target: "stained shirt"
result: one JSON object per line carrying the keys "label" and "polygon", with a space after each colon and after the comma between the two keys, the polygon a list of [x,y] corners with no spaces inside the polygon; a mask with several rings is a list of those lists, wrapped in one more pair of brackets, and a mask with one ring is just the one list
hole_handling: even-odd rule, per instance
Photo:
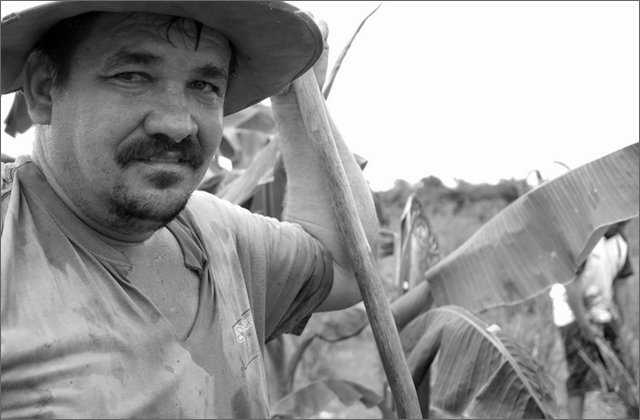
{"label": "stained shirt", "polygon": [[171,324],[143,292],[126,279],[132,265],[123,253],[104,242],[57,197],[36,165],[27,158],[2,167],[1,366],[1,417],[120,418],[269,418],[268,403],[263,356],[264,343],[286,332],[300,332],[312,311],[326,298],[333,280],[331,257],[300,226],[259,216],[203,192],[195,192],[182,213],[167,226],[182,248],[185,266],[200,276],[198,309],[195,320],[185,340],[177,337]]}
{"label": "stained shirt", "polygon": [[[579,275],[581,280],[582,294],[588,317],[600,323],[606,323],[611,321],[616,311],[613,300],[613,289],[615,281],[629,276],[633,273],[630,262],[627,242],[621,234],[617,234],[608,238],[602,237],[587,258],[584,268]],[[560,284],[553,284],[549,294],[552,300],[554,323],[558,326],[565,326],[575,321],[575,317],[569,305],[565,287]]]}

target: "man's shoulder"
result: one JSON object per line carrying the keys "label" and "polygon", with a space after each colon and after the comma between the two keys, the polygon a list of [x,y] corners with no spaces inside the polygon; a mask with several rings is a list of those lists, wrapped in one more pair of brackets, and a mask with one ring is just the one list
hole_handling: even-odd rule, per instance
{"label": "man's shoulder", "polygon": [[21,166],[32,161],[29,156],[19,156],[15,161],[11,162],[2,162],[0,168],[1,166],[0,175],[0,179],[2,194],[4,197],[5,192],[10,190],[12,185],[16,169]]}
{"label": "man's shoulder", "polygon": [[200,213],[214,210],[221,211],[233,211],[233,204],[210,193],[204,191],[196,190],[191,195],[184,211],[193,212],[197,215],[200,215]]}
{"label": "man's shoulder", "polygon": [[5,176],[12,176],[12,175],[16,169],[22,166],[33,162],[31,156],[27,155],[20,155],[14,160],[10,162],[1,162],[2,171],[1,169],[3,182],[4,182]]}
{"label": "man's shoulder", "polygon": [[187,204],[181,214],[182,218],[189,224],[198,224],[205,223],[209,224],[213,221],[221,227],[230,228],[238,221],[245,220],[247,210],[226,200],[204,191],[196,190],[191,196]]}
{"label": "man's shoulder", "polygon": [[609,257],[618,261],[625,260],[628,256],[628,251],[629,245],[626,237],[621,233],[617,233],[606,240],[606,245]]}
{"label": "man's shoulder", "polygon": [[15,161],[8,163],[2,162],[0,166],[0,189],[1,211],[1,225],[4,226],[4,221],[9,203],[9,197],[11,196],[16,170],[20,167],[31,162],[30,156],[19,156]]}
{"label": "man's shoulder", "polygon": [[198,190],[193,192],[184,210],[181,212],[180,217],[185,223],[191,226],[207,227],[207,229],[213,228],[217,231],[223,230],[237,234],[241,232],[252,232],[252,234],[256,234],[260,231],[275,227],[280,228],[290,225],[300,230],[299,226],[279,221],[273,218],[254,213],[245,208],[207,192]]}
{"label": "man's shoulder", "polygon": [[10,190],[13,178],[13,163],[8,163],[2,162],[0,165],[0,188],[4,197],[5,191]]}

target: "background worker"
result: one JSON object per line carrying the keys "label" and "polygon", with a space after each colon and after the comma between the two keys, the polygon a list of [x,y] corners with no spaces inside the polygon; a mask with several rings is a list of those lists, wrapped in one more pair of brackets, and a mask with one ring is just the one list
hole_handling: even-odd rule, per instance
{"label": "background worker", "polygon": [[594,341],[596,337],[602,337],[620,356],[620,333],[624,320],[621,302],[623,298],[626,283],[625,279],[633,274],[629,258],[628,244],[622,232],[627,220],[610,226],[581,267],[575,280],[564,287],[558,284],[554,285],[550,292],[553,304],[554,321],[562,336],[569,375],[566,382],[567,394],[567,410],[570,418],[583,418],[585,393],[599,388],[599,383],[595,374],[578,352],[582,349],[591,360],[598,360],[598,350]]}

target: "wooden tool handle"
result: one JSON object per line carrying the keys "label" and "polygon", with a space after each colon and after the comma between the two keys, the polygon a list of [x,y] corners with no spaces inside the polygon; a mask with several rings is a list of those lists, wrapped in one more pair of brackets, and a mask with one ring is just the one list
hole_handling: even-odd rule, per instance
{"label": "wooden tool handle", "polygon": [[338,153],[325,110],[325,104],[312,69],[296,80],[293,84],[304,123],[316,153],[331,196],[332,206],[341,236],[352,263],[378,350],[400,418],[422,418],[415,388],[402,349],[397,329],[379,276],[374,257],[361,224],[347,178]]}

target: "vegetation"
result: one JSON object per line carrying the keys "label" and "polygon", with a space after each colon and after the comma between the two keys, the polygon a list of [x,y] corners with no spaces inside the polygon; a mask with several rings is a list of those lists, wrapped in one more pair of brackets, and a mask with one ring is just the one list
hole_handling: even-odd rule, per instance
{"label": "vegetation", "polygon": [[[426,210],[427,229],[439,240],[431,264],[441,257],[447,259],[435,267],[449,277],[446,283],[436,279],[440,306],[455,303],[474,311],[476,315],[444,318],[443,332],[461,319],[470,331],[481,330],[482,321],[497,325],[502,332],[491,351],[497,355],[524,349],[517,358],[512,355],[506,359],[517,361],[515,371],[528,371],[531,375],[515,375],[524,381],[523,389],[529,392],[522,401],[535,403],[538,415],[515,404],[502,415],[511,418],[527,416],[551,417],[562,408],[563,379],[546,381],[545,369],[531,367],[564,362],[559,337],[553,326],[549,298],[541,292],[558,276],[543,270],[554,263],[544,264],[527,262],[528,241],[522,241],[522,231],[531,232],[543,242],[563,231],[559,243],[571,237],[571,253],[587,252],[582,247],[591,240],[592,229],[616,218],[617,207],[629,209],[637,215],[637,178],[611,172],[637,166],[633,158],[638,152],[635,146],[621,156],[627,160],[610,162],[572,175],[562,183],[550,183],[543,195],[526,194],[529,189],[523,180],[506,180],[494,185],[484,184],[477,186],[461,181],[456,188],[447,188],[436,177],[427,177],[414,186],[399,180],[393,190],[375,193],[379,217],[389,239],[399,236],[401,216],[410,195]],[[322,417],[389,418],[394,411],[372,334],[360,305],[345,311],[314,315],[302,337],[285,336],[269,344],[266,353],[270,394],[275,417]],[[281,211],[283,184],[286,180],[277,151],[277,138],[269,134],[267,127],[258,140],[264,147],[254,155],[250,166],[225,173],[214,160],[211,167],[213,184],[205,179],[201,187],[257,212],[278,217]],[[503,258],[480,266],[470,262],[474,280],[481,279],[469,297],[461,298],[469,285],[456,271],[459,264],[451,263],[453,254],[474,254],[467,244],[472,240],[488,250],[503,248]],[[477,299],[477,293],[491,287],[499,295],[512,279],[500,279],[510,255],[519,258],[513,274],[521,285],[526,285],[527,276],[517,271],[526,268],[539,282],[516,296],[490,300]],[[389,300],[394,301],[403,293],[397,278],[399,247],[383,247],[378,266],[384,279]],[[419,388],[425,415],[439,416],[482,415],[476,411],[452,411],[449,405],[439,406],[428,403],[430,381],[413,377],[417,384],[426,384],[427,390]],[[559,216],[576,218],[561,208],[550,218],[544,214],[549,208],[562,207],[569,203],[583,210],[583,217],[572,223],[553,226],[547,223]],[[513,245],[520,245],[520,252],[513,255],[504,242],[504,226],[495,227],[496,215],[517,229]],[[629,202],[596,211],[600,207],[589,204],[594,184],[602,194],[601,201],[615,203],[618,198],[629,196]],[[248,110],[227,123],[225,134],[235,126],[255,121],[256,112]],[[563,254],[560,281],[569,281],[577,263]],[[464,348],[457,348],[453,354],[461,361],[476,358]],[[508,407],[504,394],[492,394],[494,407]],[[549,396],[549,383],[555,383],[556,404]],[[413,333],[414,337],[430,336],[429,327]],[[429,359],[429,350],[413,356],[420,360]],[[445,295],[459,300],[444,302],[441,293],[447,289]],[[612,180],[630,178],[624,186]],[[537,207],[543,218],[528,211]],[[495,306],[516,301],[521,303],[508,306]],[[411,346],[405,348],[408,357],[412,356]],[[498,413],[485,411],[488,416]],[[434,348],[427,344],[422,349]],[[438,362],[431,367],[437,370]]]}
{"label": "vegetation", "polygon": [[[413,186],[399,180],[392,190],[376,193],[388,229],[399,234],[401,216],[407,198],[412,194],[421,202],[429,218],[433,231],[440,243],[443,256],[449,255],[489,220],[509,204],[509,199],[497,192],[491,198],[487,191],[496,192],[501,190],[481,185],[472,197],[485,197],[481,199],[468,199],[460,209],[452,197],[457,197],[435,177],[428,177]],[[551,304],[546,292],[514,305],[496,307],[478,312],[484,319],[501,327],[504,333],[529,351],[550,376],[555,386],[555,412],[558,417],[566,417],[564,406],[566,398],[564,383],[567,374],[560,337],[552,321]],[[302,368],[296,379],[297,386],[301,386],[309,380],[320,377],[345,377],[368,386],[380,393],[384,393],[384,378],[379,367],[375,362],[375,349],[371,349],[372,343],[366,331],[362,335],[339,345],[318,342],[309,348],[309,355],[302,360]],[[627,322],[624,330],[629,344],[629,357],[637,384],[638,374],[638,295],[639,251],[638,247],[639,229],[638,217],[628,224],[625,232],[630,244],[630,253],[635,275],[629,279],[629,291],[624,309]],[[588,395],[586,414],[594,418],[624,418],[627,414],[621,401],[616,394],[605,389],[601,392]],[[396,273],[395,255],[390,255],[379,260],[380,269],[389,285],[394,285]],[[522,186],[522,181],[503,181],[502,184]],[[470,190],[469,184],[465,184],[465,192]]]}
{"label": "vegetation", "polygon": [[[361,306],[345,311],[314,315],[302,337],[286,336],[267,345],[267,364],[269,368],[270,391],[276,417],[372,418],[389,418],[393,408],[372,335]],[[455,188],[447,188],[437,178],[427,177],[415,187],[399,180],[393,190],[375,193],[380,219],[387,232],[386,238],[398,236],[406,199],[412,194],[425,210],[430,226],[439,243],[438,255],[446,258],[519,198],[529,190],[524,181],[515,180],[503,181],[496,185],[485,184],[477,186],[462,182]],[[496,346],[498,353],[511,352],[517,348],[526,349],[516,363],[541,376],[523,389],[538,389],[539,393],[530,395],[530,401],[544,401],[541,405],[548,418],[559,412],[562,418],[565,367],[559,336],[551,320],[550,302],[545,293],[525,299],[516,305],[474,308],[484,321],[500,326],[502,347]],[[216,193],[222,196],[233,190],[232,200],[264,214],[273,214],[283,190],[274,180],[287,178],[278,175],[282,168],[273,162],[278,160],[268,146],[255,156],[254,163],[240,174],[235,174],[229,184]],[[390,253],[388,248],[378,262],[390,300],[395,300],[403,292],[397,281],[397,253]],[[628,304],[630,325],[637,331],[637,300]],[[638,239],[630,245],[637,273],[630,283],[637,290]],[[455,415],[446,408],[430,405],[431,416]],[[627,228],[630,237],[637,238],[637,222],[636,218]],[[633,338],[635,367],[637,378],[637,332]],[[555,398],[547,398],[548,383],[555,384]],[[525,411],[511,411],[508,417],[528,416]],[[426,329],[416,335],[430,335]],[[552,380],[544,380],[546,370]],[[600,417],[613,417],[604,412]],[[470,320],[476,315],[461,317]],[[276,145],[277,139],[266,144]],[[405,349],[410,356],[411,347]],[[470,414],[458,411],[457,415]],[[535,369],[530,366],[543,366]]]}
{"label": "vegetation", "polygon": [[[520,294],[488,300],[476,297],[484,287],[500,292],[510,286],[500,276],[502,268],[491,262],[488,268],[461,258],[478,252],[463,247],[475,239],[475,245],[490,249],[504,247],[505,231],[502,226],[495,237],[486,228],[500,215],[511,227],[534,222],[533,215],[513,205],[531,189],[524,180],[504,180],[496,184],[475,185],[460,180],[455,188],[446,187],[437,177],[427,176],[414,186],[400,179],[391,190],[374,193],[380,221],[387,239],[395,238],[396,246],[381,246],[378,267],[384,280],[388,299],[393,302],[405,292],[398,274],[427,274],[438,307],[415,317],[402,331],[401,337],[420,397],[423,413],[432,417],[519,418],[566,416],[563,410],[566,371],[560,338],[552,322],[550,301],[543,288],[555,278],[526,262],[526,255],[517,256],[516,267],[544,279]],[[362,304],[334,313],[315,314],[301,337],[286,336],[268,344],[265,357],[269,374],[272,414],[278,418],[393,418],[394,408]],[[260,213],[279,218],[286,177],[280,159],[269,109],[259,105],[226,118],[223,144],[200,188]],[[638,358],[638,235],[637,216],[627,227],[634,272],[624,311],[630,364],[637,384],[639,375]],[[401,222],[410,197],[424,210],[424,224],[420,231],[429,237],[428,260],[413,273],[408,267],[412,258],[426,258],[419,252],[404,259],[397,241],[403,230]],[[589,230],[593,225],[576,223],[569,235],[587,244],[598,234]],[[465,298],[466,279],[454,270],[461,266],[481,270],[469,272],[481,280]],[[587,414],[603,418],[620,417],[620,412],[593,412],[597,404],[587,402]],[[605,223],[615,218],[615,203],[611,208],[591,220]],[[615,378],[602,371],[605,396],[609,388],[615,388]],[[637,389],[624,388],[624,402],[637,401]],[[342,54],[325,90],[326,95],[353,37]],[[225,170],[218,162],[222,155],[233,163],[233,170]],[[563,200],[553,195],[542,200],[543,206]],[[565,185],[555,190],[553,194],[567,192]],[[596,176],[595,183],[607,176]],[[412,287],[421,283],[407,282]],[[579,182],[587,176],[577,176]]]}

